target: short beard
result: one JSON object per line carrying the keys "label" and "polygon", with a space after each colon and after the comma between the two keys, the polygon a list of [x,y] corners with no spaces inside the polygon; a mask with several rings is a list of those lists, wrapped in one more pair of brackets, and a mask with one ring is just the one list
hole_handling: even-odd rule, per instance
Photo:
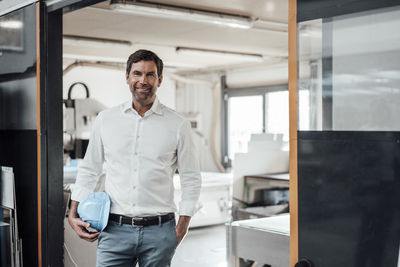
{"label": "short beard", "polygon": [[[133,90],[132,94],[136,101],[143,105],[145,105],[149,104],[149,101],[153,98],[154,94],[153,86],[149,86],[138,88],[135,84]],[[137,89],[145,89],[149,90],[149,91],[147,95],[144,99],[139,97],[139,94],[137,93]]]}

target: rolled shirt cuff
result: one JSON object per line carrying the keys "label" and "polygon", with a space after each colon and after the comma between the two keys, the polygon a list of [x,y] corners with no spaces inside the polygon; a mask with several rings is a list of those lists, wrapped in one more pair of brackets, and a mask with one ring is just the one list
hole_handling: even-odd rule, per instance
{"label": "rolled shirt cuff", "polygon": [[71,192],[72,192],[71,196],[71,200],[78,201],[78,202],[82,202],[89,194],[93,193],[93,192],[83,187],[76,184],[72,184],[74,185],[71,185]]}
{"label": "rolled shirt cuff", "polygon": [[179,215],[182,216],[193,216],[202,206],[199,202],[195,201],[181,201],[179,205]]}

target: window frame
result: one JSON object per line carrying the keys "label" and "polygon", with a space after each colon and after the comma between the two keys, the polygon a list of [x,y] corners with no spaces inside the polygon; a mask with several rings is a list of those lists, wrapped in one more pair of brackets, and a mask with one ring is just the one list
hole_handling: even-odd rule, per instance
{"label": "window frame", "polygon": [[262,96],[263,100],[263,134],[266,130],[266,122],[265,118],[266,112],[266,94],[273,92],[288,91],[288,84],[269,85],[263,86],[246,87],[230,88],[227,86],[226,79],[226,75],[222,75],[221,78],[221,159],[222,165],[226,168],[232,168],[232,159],[229,158],[228,151],[229,144],[228,127],[229,108],[228,104],[229,98],[233,97],[256,96]]}

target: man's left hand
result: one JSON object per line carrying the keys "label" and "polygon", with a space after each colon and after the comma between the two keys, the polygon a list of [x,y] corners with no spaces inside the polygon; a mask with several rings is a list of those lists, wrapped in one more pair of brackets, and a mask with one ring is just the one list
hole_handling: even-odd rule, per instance
{"label": "man's left hand", "polygon": [[187,234],[189,225],[191,218],[190,216],[180,216],[178,222],[176,226],[176,232],[177,236],[178,244],[179,245],[185,236]]}

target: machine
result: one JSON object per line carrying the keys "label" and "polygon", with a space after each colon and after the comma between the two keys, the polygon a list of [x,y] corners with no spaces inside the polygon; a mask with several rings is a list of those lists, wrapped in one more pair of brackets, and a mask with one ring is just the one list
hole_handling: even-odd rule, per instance
{"label": "machine", "polygon": [[[64,138],[64,163],[68,161],[68,159],[74,159],[83,158],[88,144],[91,128],[94,121],[99,112],[107,108],[101,103],[94,99],[90,99],[90,94],[87,85],[81,82],[76,82],[69,87],[68,94],[68,99],[64,100],[63,130]],[[86,90],[86,99],[71,99],[72,91],[76,85],[80,85]]]}

